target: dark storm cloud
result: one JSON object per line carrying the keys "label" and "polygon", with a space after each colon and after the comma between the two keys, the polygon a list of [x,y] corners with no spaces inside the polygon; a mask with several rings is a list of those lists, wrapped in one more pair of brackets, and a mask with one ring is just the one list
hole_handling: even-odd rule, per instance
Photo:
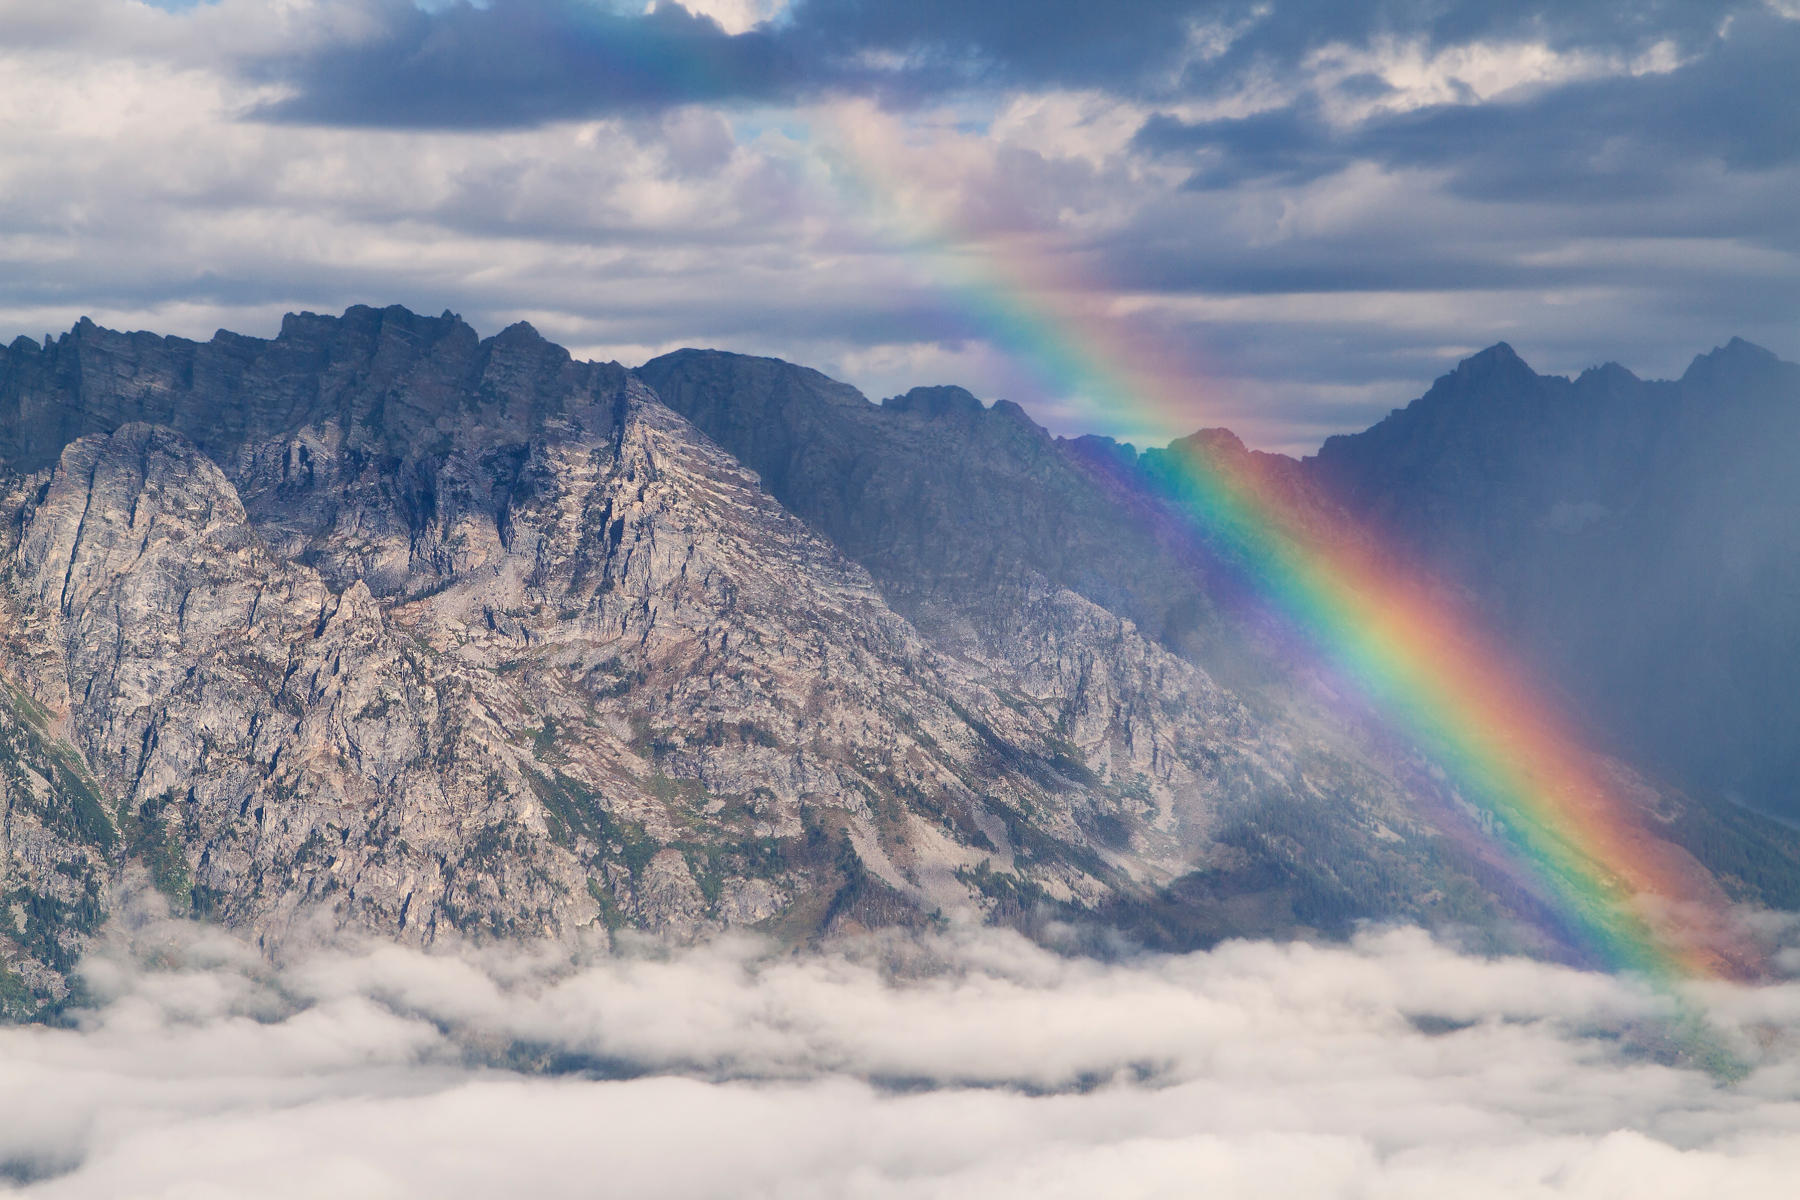
{"label": "dark storm cloud", "polygon": [[[1365,4],[1287,0],[1269,6],[1211,0],[1181,4],[1161,0],[991,0],[973,5],[962,0],[800,0],[780,19],[734,35],[668,1],[643,14],[611,10],[583,0],[496,0],[484,8],[462,3],[427,13],[406,0],[382,0],[377,30],[288,57],[263,57],[249,69],[256,77],[289,85],[295,94],[265,111],[277,118],[359,126],[498,127],[699,103],[787,103],[839,88],[904,103],[980,88],[1077,87],[1163,100],[1231,88],[1252,72],[1292,72],[1319,46],[1389,37],[1418,41],[1429,49],[1487,39],[1529,39],[1555,49],[1602,49],[1630,54],[1662,42],[1686,49],[1707,42],[1731,12],[1757,9],[1749,0],[1660,4],[1610,0],[1528,5],[1410,0]],[[1347,87],[1380,88],[1382,81],[1366,76]]]}
{"label": "dark storm cloud", "polygon": [[253,77],[290,86],[294,94],[260,113],[276,119],[354,126],[461,128],[509,127],[699,103],[792,103],[838,88],[903,104],[962,89],[1044,82],[1136,90],[1145,77],[1179,66],[1189,23],[1217,6],[1130,0],[1108,5],[1062,0],[1041,3],[799,4],[782,22],[728,35],[718,24],[669,2],[639,14],[609,11],[579,0],[500,0],[480,9],[464,3],[428,13],[406,0],[381,0],[377,32],[314,47],[299,56],[264,57],[246,68]]}
{"label": "dark storm cloud", "polygon": [[633,16],[570,0],[502,0],[481,9],[464,3],[429,13],[404,0],[383,0],[374,34],[315,48],[295,58],[262,57],[247,69],[255,77],[292,86],[294,95],[261,111],[270,118],[354,126],[487,128],[528,126],[564,118],[661,109],[684,104],[792,100],[828,83],[854,83],[853,77],[804,62],[788,41],[763,28],[729,36],[715,21],[670,4]]}

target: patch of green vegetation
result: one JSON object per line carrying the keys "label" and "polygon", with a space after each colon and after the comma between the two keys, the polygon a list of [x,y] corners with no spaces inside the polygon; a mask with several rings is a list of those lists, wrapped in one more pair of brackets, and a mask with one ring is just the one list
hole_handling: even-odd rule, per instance
{"label": "patch of green vegetation", "polygon": [[1053,752],[1047,759],[1049,766],[1060,775],[1088,787],[1100,787],[1103,780],[1087,765],[1085,753],[1073,744],[1055,737],[1045,737],[1045,743]]}
{"label": "patch of green vegetation", "polygon": [[1073,866],[1097,879],[1111,882],[1115,877],[1113,871],[1098,855],[1084,846],[1066,843],[1046,833],[1031,821],[1028,813],[1022,812],[999,800],[990,798],[988,806],[1005,824],[1016,860],[1027,863],[1045,863],[1058,862]]}
{"label": "patch of green vegetation", "polygon": [[0,1019],[24,1020],[34,1016],[38,1008],[38,1000],[24,980],[4,962],[0,962]]}
{"label": "patch of green vegetation", "polygon": [[1692,801],[1674,823],[1675,840],[1718,877],[1734,899],[1748,900],[1786,911],[1800,910],[1800,834],[1759,813],[1727,802],[1715,802],[1706,806]]}
{"label": "patch of green vegetation", "polygon": [[781,841],[771,837],[745,839],[730,845],[730,851],[735,857],[740,871],[749,877],[773,880],[785,873],[788,867],[788,860]]}
{"label": "patch of green vegetation", "polygon": [[683,804],[700,807],[710,802],[713,798],[710,792],[698,780],[668,776],[659,768],[654,771],[646,782],[647,788],[658,800],[666,804]]}
{"label": "patch of green vegetation", "polygon": [[1023,776],[1042,787],[1055,791],[1068,791],[1072,784],[1092,787],[1101,785],[1100,778],[1087,766],[1080,750],[1068,742],[1055,738],[1046,739],[1052,753],[1046,755],[1022,748],[1003,739],[985,722],[965,708],[953,698],[946,696],[946,702],[955,713],[982,741],[990,761],[996,766]]}
{"label": "patch of green vegetation", "polygon": [[7,683],[5,689],[7,702],[12,711],[28,724],[40,730],[47,730],[51,716],[48,710],[22,690]]}
{"label": "patch of green vegetation", "polygon": [[990,850],[998,849],[974,821],[972,816],[959,804],[945,802],[943,796],[934,796],[886,770],[853,781],[871,801],[879,817],[891,827],[902,825],[909,810],[928,817],[963,842]]}
{"label": "patch of green vegetation", "polygon": [[96,894],[89,893],[73,903],[22,888],[17,888],[0,897],[0,904],[12,910],[19,921],[18,944],[27,954],[64,975],[73,970],[78,956],[73,944],[78,943],[79,935],[93,932],[105,916]]}
{"label": "patch of green vegetation", "polygon": [[684,740],[674,731],[653,726],[648,719],[640,715],[631,717],[629,721],[632,733],[629,743],[635,753],[642,757],[647,757],[654,763],[683,748]]}
{"label": "patch of green vegetation", "polygon": [[893,925],[916,928],[927,920],[910,901],[867,870],[847,834],[840,834],[837,840],[836,854],[832,866],[840,882],[818,921],[818,930],[823,931],[842,921],[855,921],[869,928]]}
{"label": "patch of green vegetation", "polygon": [[172,792],[145,801],[139,809],[134,822],[128,827],[127,854],[143,862],[149,873],[153,886],[167,898],[177,913],[188,914],[194,909],[194,880],[182,845],[174,830],[167,828],[163,814],[175,802]]}
{"label": "patch of green vegetation", "polygon": [[306,863],[323,854],[327,845],[327,841],[322,831],[316,827],[311,830],[296,851],[294,857],[294,863],[298,865]]}
{"label": "patch of green vegetation", "polygon": [[378,699],[368,702],[355,715],[354,720],[377,720],[385,716],[393,706],[392,698],[382,694]]}
{"label": "patch of green vegetation", "polygon": [[1129,823],[1117,815],[1103,812],[1089,814],[1082,823],[1091,835],[1103,845],[1116,850],[1128,850],[1131,845],[1131,827]]}
{"label": "patch of green vegetation", "polygon": [[1024,698],[1003,689],[996,689],[994,693],[997,699],[1007,707],[1023,714],[1029,714],[1036,711],[1037,706]]}
{"label": "patch of green vegetation", "polygon": [[535,794],[549,815],[568,833],[581,836],[596,846],[603,855],[615,856],[635,878],[663,846],[648,835],[641,822],[617,819],[607,809],[600,797],[584,784],[559,771],[553,771],[547,776],[533,772],[527,776]]}
{"label": "patch of green vegetation", "polygon": [[1220,843],[1243,852],[1243,864],[1215,881],[1222,894],[1256,891],[1283,896],[1296,922],[1331,936],[1347,936],[1358,920],[1408,911],[1427,877],[1442,874],[1441,864],[1427,872],[1424,864],[1410,860],[1404,848],[1377,841],[1346,806],[1330,802],[1304,802],[1285,795],[1267,796],[1254,812],[1219,836]]}
{"label": "patch of green vegetation", "polygon": [[600,907],[600,919],[609,932],[616,932],[627,924],[625,916],[618,904],[616,897],[595,877],[589,876],[587,880],[587,889]]}
{"label": "patch of green vegetation", "polygon": [[405,598],[407,603],[414,603],[435,597],[445,592],[456,585],[459,581],[455,575],[443,575],[428,584],[407,593]]}
{"label": "patch of green vegetation", "polygon": [[701,735],[700,744],[710,746],[722,746],[734,744],[755,745],[771,749],[780,749],[781,742],[772,731],[754,722],[728,722],[715,719],[709,721]]}
{"label": "patch of green vegetation", "polygon": [[519,851],[521,834],[513,827],[503,823],[494,823],[482,827],[468,843],[462,857],[462,863],[486,871],[497,867],[506,853]]}
{"label": "patch of green vegetation", "polygon": [[1144,818],[1154,818],[1160,811],[1146,777],[1140,773],[1129,779],[1114,778],[1107,787],[1108,791],[1125,805],[1136,806]]}
{"label": "patch of green vegetation", "polygon": [[596,700],[606,700],[619,698],[629,693],[634,688],[634,682],[629,679],[615,680],[595,689],[593,695]]}
{"label": "patch of green vegetation", "polygon": [[709,910],[715,908],[722,894],[724,875],[728,859],[726,848],[716,845],[701,846],[683,842],[679,847],[690,872],[706,900]]}
{"label": "patch of green vegetation", "polygon": [[527,730],[531,737],[534,753],[541,758],[554,750],[560,730],[558,722],[552,717],[546,717],[542,727]]}
{"label": "patch of green vegetation", "polygon": [[99,790],[75,749],[48,736],[49,712],[22,691],[7,683],[0,684],[6,704],[17,720],[0,726],[0,768],[13,782],[22,798],[33,795],[26,772],[33,772],[49,784],[51,796],[44,802],[29,801],[51,830],[78,842],[109,852],[117,842],[118,831],[107,812]]}
{"label": "patch of green vegetation", "polygon": [[660,843],[647,835],[642,824],[634,821],[613,823],[618,832],[619,860],[627,869],[635,880],[662,848]]}
{"label": "patch of green vegetation", "polygon": [[989,919],[1009,924],[1032,915],[1041,907],[1050,903],[1049,897],[1038,884],[1015,872],[995,872],[989,860],[985,859],[974,868],[958,868],[955,874],[960,881],[996,902]]}

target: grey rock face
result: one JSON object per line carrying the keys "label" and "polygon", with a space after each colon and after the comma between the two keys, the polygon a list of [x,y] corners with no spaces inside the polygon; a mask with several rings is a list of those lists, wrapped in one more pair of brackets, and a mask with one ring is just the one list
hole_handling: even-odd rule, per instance
{"label": "grey rock face", "polygon": [[604,936],[628,925],[679,938],[740,924],[801,938],[827,928],[943,920],[1096,921],[1176,945],[1236,934],[1334,928],[1365,914],[1480,923],[1522,903],[1445,849],[1417,800],[1434,786],[1411,764],[1333,722],[1209,590],[1223,585],[1130,474],[1095,469],[1095,448],[1056,443],[1012,407],[984,408],[958,389],[923,389],[882,407],[788,364],[707,354],[626,370],[577,362],[521,325],[483,342],[455,319],[355,308],[340,319],[293,316],[270,342],[222,334],[206,345],[82,327],[47,348],[19,342],[0,360],[0,678],[0,796],[6,804],[0,1003],[16,1014],[62,997],[69,967],[124,874],[142,873],[178,907],[255,933],[271,951],[348,927],[406,940]]}
{"label": "grey rock face", "polygon": [[[762,474],[771,491],[869,569],[888,600],[945,652],[1016,671],[1019,640],[1004,635],[1020,589],[1059,588],[1135,624],[1153,646],[1202,671],[1244,706],[1255,734],[1234,746],[1281,744],[1314,764],[1301,786],[1284,767],[1243,815],[1225,818],[1219,844],[1242,849],[1247,859],[1214,851],[1174,885],[1157,914],[1216,931],[1217,904],[1241,914],[1240,893],[1301,893],[1309,913],[1418,914],[1421,879],[1439,880],[1426,894],[1456,895],[1467,881],[1438,855],[1415,853],[1416,824],[1386,845],[1381,809],[1404,817],[1459,802],[1443,795],[1429,766],[1313,687],[1311,663],[1284,638],[1230,550],[1214,547],[1181,508],[1186,460],[1210,460],[1231,475],[1249,475],[1322,540],[1352,539],[1377,559],[1401,549],[1395,569],[1445,562],[1389,526],[1457,511],[1509,529],[1514,507],[1539,504],[1538,492],[1502,465],[1492,481],[1480,472],[1509,460],[1504,445],[1484,448],[1485,420],[1528,431],[1545,400],[1530,388],[1475,422],[1394,419],[1363,436],[1373,446],[1404,442],[1402,457],[1439,463],[1415,513],[1390,505],[1378,473],[1363,492],[1325,467],[1339,441],[1309,462],[1250,451],[1227,430],[1205,430],[1165,450],[1138,451],[1100,438],[1053,440],[1004,401],[985,408],[959,388],[922,388],[875,406],[847,387],[790,364],[711,351],[679,351],[638,368],[664,399]],[[1800,901],[1800,861],[1792,833],[1747,815],[1718,793],[1719,774],[1690,773],[1692,796],[1677,798],[1646,782],[1626,790],[1663,797],[1664,827],[1740,894],[1788,906]],[[1641,678],[1662,660],[1655,643],[1627,635],[1656,596],[1692,593],[1657,572],[1630,571],[1608,580],[1611,589],[1556,608],[1548,630],[1605,626],[1638,669],[1628,700],[1674,709],[1680,690]],[[1800,523],[1779,515],[1723,536],[1727,508],[1758,509],[1742,488],[1724,505],[1669,504],[1692,530],[1712,521],[1715,538],[1749,561],[1780,560]],[[1744,604],[1735,636],[1767,652],[1757,664],[1740,663],[1739,680],[1779,675],[1800,653],[1787,616],[1773,615]],[[1566,405],[1619,442],[1605,455],[1590,453],[1592,437],[1571,439],[1571,462],[1605,458],[1613,470],[1660,470],[1669,455],[1633,459],[1639,416]],[[1462,387],[1509,389],[1534,375],[1505,347],[1474,359],[1415,408],[1434,414],[1433,396]],[[1436,580],[1444,604],[1480,611],[1494,593],[1454,567],[1504,553],[1475,538]],[[1726,421],[1700,435],[1698,412],[1656,433],[1660,445],[1746,441],[1748,422]],[[1795,742],[1777,729],[1793,689],[1745,725],[1763,746],[1785,754]],[[1760,463],[1776,464],[1795,442],[1764,412]],[[1708,745],[1705,719],[1661,725],[1669,744]],[[1550,586],[1566,556],[1516,590],[1522,598],[1569,591]],[[1482,878],[1468,894],[1518,891],[1477,864],[1459,864]],[[1454,499],[1465,471],[1481,498]],[[1758,470],[1756,487],[1780,494],[1771,471]],[[1599,559],[1563,578],[1603,576]],[[1592,522],[1592,510],[1577,507],[1560,519]],[[1575,674],[1565,659],[1551,681]]]}
{"label": "grey rock face", "polygon": [[[214,443],[222,464],[173,427],[132,421],[70,442],[54,467],[16,478],[7,498],[4,670],[105,803],[93,853],[56,846],[54,857],[92,862],[103,894],[108,862],[143,861],[174,903],[254,931],[272,947],[345,923],[418,942],[458,934],[541,937],[628,923],[684,935],[725,924],[916,920],[995,904],[968,876],[997,868],[1053,899],[1089,903],[1148,866],[1129,846],[1094,854],[1083,832],[1098,820],[1125,831],[1144,819],[1143,803],[1101,789],[1039,701],[1022,703],[930,649],[857,568],[764,493],[752,476],[621,372],[595,369],[551,385],[491,345],[470,356],[452,336],[442,341],[481,373],[447,411],[446,445],[407,454],[391,428],[340,424],[360,400],[325,409],[319,423]],[[1123,727],[1160,787],[1175,776],[1169,744],[1203,727],[1193,716],[1155,731],[1140,717]],[[1202,805],[1178,815],[1165,803],[1155,841],[1187,846]],[[380,386],[426,392],[442,368],[429,346],[413,368]],[[54,997],[60,968],[19,947],[27,983]],[[1092,675],[1095,665],[1062,663],[1036,682],[1053,695],[1066,671]],[[13,837],[13,875],[32,878],[23,834]],[[505,336],[544,363],[531,338]]]}

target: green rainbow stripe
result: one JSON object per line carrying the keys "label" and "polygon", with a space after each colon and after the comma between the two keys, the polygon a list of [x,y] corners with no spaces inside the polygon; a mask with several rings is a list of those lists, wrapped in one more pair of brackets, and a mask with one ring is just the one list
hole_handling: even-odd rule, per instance
{"label": "green rainbow stripe", "polygon": [[[1686,978],[1747,977],[1761,973],[1754,954],[1732,933],[1723,897],[1700,864],[1646,827],[1642,811],[1604,759],[1581,746],[1570,725],[1497,647],[1488,643],[1417,574],[1396,567],[1399,556],[1376,545],[1366,532],[1309,514],[1250,463],[1189,450],[1165,498],[1206,541],[1246,573],[1258,594],[1298,632],[1311,651],[1355,684],[1377,712],[1447,774],[1462,797],[1489,817],[1496,845],[1552,900],[1575,936],[1606,965],[1664,982]],[[964,249],[886,200],[904,189],[904,180],[883,177],[880,155],[858,146],[858,129],[838,121],[827,162],[833,185],[905,232],[904,251],[929,260],[939,283],[954,293],[961,318],[1035,374],[1050,396],[1078,396],[1097,408],[1173,431],[1192,406],[1192,385],[1143,369],[1157,357],[1124,338],[1117,322],[1084,306],[1089,291],[1052,277],[1026,244],[980,255]]]}

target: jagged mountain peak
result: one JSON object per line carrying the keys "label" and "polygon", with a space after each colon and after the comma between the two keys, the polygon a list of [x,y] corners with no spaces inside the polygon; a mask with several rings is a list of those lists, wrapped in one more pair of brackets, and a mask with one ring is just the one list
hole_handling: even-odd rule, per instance
{"label": "jagged mountain peak", "polygon": [[1501,340],[1462,360],[1459,366],[1477,369],[1491,363],[1499,363],[1524,362],[1508,342]]}
{"label": "jagged mountain peak", "polygon": [[[551,345],[533,325],[526,321],[520,320],[507,326],[491,339],[494,345],[520,346]],[[558,345],[559,350],[564,349]]]}
{"label": "jagged mountain peak", "polygon": [[39,352],[10,348],[0,360],[0,463],[32,471],[51,464],[64,445],[87,433],[108,432],[134,420],[166,424],[188,435],[221,462],[231,463],[253,443],[305,429],[326,430],[367,455],[404,458],[444,446],[458,428],[484,425],[501,442],[568,402],[568,396],[615,392],[625,374],[616,364],[574,363],[566,351],[519,324],[484,340],[456,315],[422,316],[400,306],[356,306],[337,317],[308,312],[287,314],[276,337],[268,340],[221,331],[210,342],[108,330],[86,320]]}
{"label": "jagged mountain peak", "polygon": [[475,332],[460,316],[448,310],[436,317],[416,312],[400,304],[377,306],[358,304],[349,307],[340,315],[315,313],[309,310],[284,315],[277,340],[288,338],[304,339],[343,328],[364,332],[379,329],[408,333],[428,341]]}
{"label": "jagged mountain peak", "polygon": [[1695,357],[1682,377],[1682,382],[1705,386],[1717,383],[1728,383],[1767,374],[1784,366],[1792,367],[1772,352],[1740,337],[1733,336],[1726,344]]}
{"label": "jagged mountain peak", "polygon": [[1222,427],[1203,428],[1172,443],[1169,449],[1195,451],[1211,455],[1238,456],[1249,453],[1248,447],[1232,430]]}
{"label": "jagged mountain peak", "polygon": [[1628,388],[1643,382],[1637,375],[1616,361],[1609,361],[1599,365],[1587,368],[1578,376],[1575,382],[1578,388],[1597,388],[1609,389]]}
{"label": "jagged mountain peak", "polygon": [[726,386],[741,394],[784,401],[803,391],[809,398],[854,408],[874,408],[878,407],[857,389],[817,370],[775,358],[707,348],[683,348],[655,357],[634,370],[644,379],[676,387],[691,381],[712,386]]}
{"label": "jagged mountain peak", "polygon": [[1508,342],[1500,341],[1473,355],[1461,360],[1455,368],[1438,382],[1453,381],[1462,388],[1492,389],[1541,378],[1514,349]]}
{"label": "jagged mountain peak", "polygon": [[987,407],[974,395],[961,386],[915,386],[904,394],[889,397],[881,401],[881,407],[892,411],[916,413],[929,417],[979,417]]}

